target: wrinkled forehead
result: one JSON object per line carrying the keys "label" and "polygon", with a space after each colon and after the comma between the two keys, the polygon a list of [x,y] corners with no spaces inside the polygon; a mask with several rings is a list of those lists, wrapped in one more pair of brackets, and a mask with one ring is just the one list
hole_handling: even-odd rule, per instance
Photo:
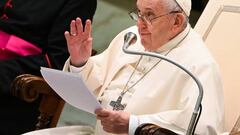
{"label": "wrinkled forehead", "polygon": [[140,10],[144,10],[142,11],[148,10],[152,10],[158,12],[156,11],[160,12],[165,10],[166,8],[166,2],[163,1],[165,0],[137,0],[136,5],[136,7]]}

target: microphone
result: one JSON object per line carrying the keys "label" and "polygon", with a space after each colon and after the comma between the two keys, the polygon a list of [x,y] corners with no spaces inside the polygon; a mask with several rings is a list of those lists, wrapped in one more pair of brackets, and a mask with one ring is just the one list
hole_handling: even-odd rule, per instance
{"label": "microphone", "polygon": [[125,47],[123,48],[128,48],[129,46],[133,44],[137,41],[137,37],[135,33],[131,32],[129,32],[125,34],[124,39],[124,43]]}
{"label": "microphone", "polygon": [[186,134],[187,135],[194,135],[194,133],[196,126],[201,114],[201,110],[202,108],[201,103],[203,96],[203,89],[202,85],[199,80],[199,79],[195,77],[192,73],[185,68],[184,67],[173,60],[170,59],[163,55],[157,53],[149,52],[143,52],[131,51],[127,49],[128,47],[136,42],[137,38],[136,34],[132,32],[128,32],[124,37],[124,44],[122,48],[123,51],[128,54],[139,55],[143,55],[147,56],[154,57],[161,59],[170,63],[176,66],[182,70],[190,76],[194,81],[197,85],[199,90],[199,94],[196,102],[194,110],[192,114],[191,120],[190,120]]}

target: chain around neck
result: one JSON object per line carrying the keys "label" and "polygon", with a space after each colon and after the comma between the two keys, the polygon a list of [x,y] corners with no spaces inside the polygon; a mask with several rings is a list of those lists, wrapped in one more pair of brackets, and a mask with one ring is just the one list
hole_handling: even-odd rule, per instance
{"label": "chain around neck", "polygon": [[[123,95],[127,92],[142,80],[152,69],[153,71],[153,67],[154,68],[163,60],[161,59],[152,66],[144,75],[133,84],[129,87],[128,86],[129,83],[136,71],[138,66],[139,66],[139,64],[143,57],[143,56],[142,54],[138,61],[135,67],[134,68],[134,69],[125,85],[121,93],[121,96],[125,96]],[[168,51],[165,55],[166,56],[171,50],[175,48],[174,46],[173,48]]]}
{"label": "chain around neck", "polygon": [[[128,84],[136,71],[137,67],[138,67],[140,62],[142,59],[143,55],[142,54],[138,61],[135,67],[134,68],[134,69],[125,85],[120,95],[122,98],[126,92],[127,92],[137,84],[155,67],[163,60],[161,59],[148,70],[145,74],[132,85],[129,87],[128,88]],[[183,39],[180,40],[175,47],[173,47],[163,56],[166,56],[174,49],[186,38],[190,31],[190,27],[187,33],[183,38]]]}
{"label": "chain around neck", "polygon": [[[112,101],[110,102],[110,106],[114,107],[113,108],[113,110],[124,110],[124,109],[126,106],[126,104],[122,104],[121,102],[125,93],[135,86],[139,82],[155,67],[162,61],[162,59],[158,59],[160,60],[152,66],[145,74],[132,85],[129,87],[128,88],[128,84],[136,71],[139,64],[142,59],[143,55],[142,55],[137,62],[135,67],[134,68],[134,69],[125,85],[122,91],[116,101]],[[172,47],[165,55],[164,53],[165,57],[167,55],[175,48],[186,38],[190,31],[190,27],[187,33],[184,37],[184,38],[179,41],[176,45],[177,46]]]}

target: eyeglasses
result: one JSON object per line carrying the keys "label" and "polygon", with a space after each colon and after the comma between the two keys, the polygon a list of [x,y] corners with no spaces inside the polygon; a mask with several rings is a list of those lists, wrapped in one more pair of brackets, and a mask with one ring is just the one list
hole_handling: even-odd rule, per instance
{"label": "eyeglasses", "polygon": [[169,15],[175,13],[181,13],[181,11],[172,11],[165,14],[164,14],[154,17],[150,15],[141,15],[136,9],[130,12],[129,13],[130,18],[135,21],[138,21],[139,17],[142,21],[144,21],[148,24],[152,24],[153,21],[158,18]]}

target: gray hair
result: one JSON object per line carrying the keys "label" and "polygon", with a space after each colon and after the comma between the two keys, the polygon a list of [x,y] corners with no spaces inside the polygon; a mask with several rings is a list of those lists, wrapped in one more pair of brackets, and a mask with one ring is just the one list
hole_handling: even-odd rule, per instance
{"label": "gray hair", "polygon": [[[165,6],[166,5],[165,9],[168,11],[179,11],[183,12],[183,10],[182,9],[176,1],[177,0],[163,0],[162,3],[163,1]],[[189,18],[188,17],[184,12],[185,20],[183,27],[185,28],[187,25],[189,21]]]}

